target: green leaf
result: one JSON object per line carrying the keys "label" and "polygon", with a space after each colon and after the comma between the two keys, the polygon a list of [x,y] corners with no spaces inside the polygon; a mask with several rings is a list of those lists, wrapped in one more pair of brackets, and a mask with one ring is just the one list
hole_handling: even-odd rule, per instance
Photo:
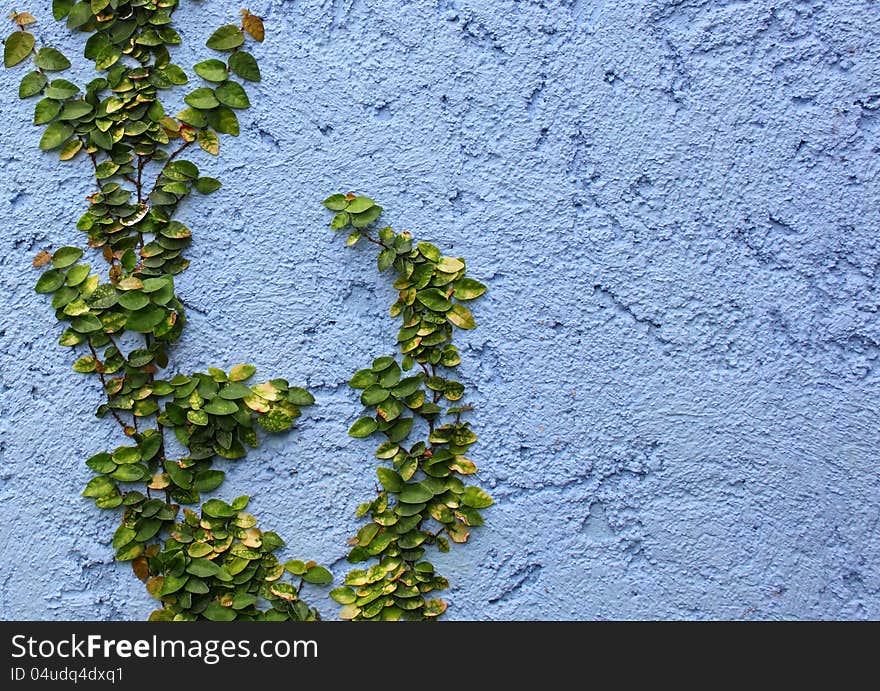
{"label": "green leaf", "polygon": [[449,322],[462,329],[468,330],[476,328],[476,324],[473,316],[469,309],[459,304],[454,304],[446,315]]}
{"label": "green leaf", "polygon": [[91,457],[86,461],[86,465],[97,473],[108,473],[116,469],[116,465],[112,460],[110,454],[102,452]]}
{"label": "green leaf", "polygon": [[209,414],[222,416],[225,415],[231,415],[235,413],[239,410],[239,406],[233,401],[217,397],[204,406],[203,410]]}
{"label": "green leaf", "polygon": [[117,490],[116,484],[109,478],[103,475],[91,479],[86,486],[82,493],[82,496],[96,498],[104,497],[115,493]]}
{"label": "green leaf", "polygon": [[[70,268],[67,273],[67,285],[72,287],[74,286],[78,286],[88,278],[90,271],[90,266],[86,264],[79,264]],[[82,293],[85,295],[87,291],[83,288],[81,288]],[[94,276],[95,282],[97,284],[97,276]]]}
{"label": "green leaf", "polygon": [[53,267],[57,269],[67,268],[76,262],[83,254],[83,250],[76,247],[66,246],[58,249],[53,255],[52,259]]}
{"label": "green leaf", "polygon": [[411,417],[398,419],[391,428],[385,431],[385,433],[390,441],[395,442],[399,442],[406,438],[411,430],[413,425],[413,418]]}
{"label": "green leaf", "polygon": [[136,535],[136,540],[139,542],[145,542],[155,536],[160,531],[162,524],[162,520],[153,518],[155,519],[147,519],[140,523]]}
{"label": "green leaf", "polygon": [[71,63],[61,52],[54,48],[48,47],[43,47],[37,53],[34,60],[36,66],[46,71],[61,71],[69,68]]}
{"label": "green leaf", "polygon": [[189,80],[185,72],[178,65],[170,64],[160,71],[172,84],[179,86],[187,84]]}
{"label": "green leaf", "polygon": [[215,91],[216,97],[221,103],[231,108],[240,109],[248,108],[250,104],[248,97],[243,87],[238,83],[234,81],[227,81],[217,87]]}
{"label": "green leaf", "polygon": [[121,465],[109,476],[123,482],[135,482],[144,479],[148,474],[143,466],[139,464],[132,465]]}
{"label": "green leaf", "polygon": [[47,84],[47,79],[45,75],[37,71],[32,71],[23,78],[19,86],[19,98],[23,99],[31,97],[40,93]]}
{"label": "green leaf", "polygon": [[59,289],[64,284],[65,276],[61,271],[55,270],[48,270],[41,275],[35,286],[35,292],[42,294],[51,293]]}
{"label": "green leaf", "polygon": [[377,258],[377,268],[380,273],[385,271],[393,265],[393,263],[397,256],[395,250],[388,248],[384,248],[379,254]]}
{"label": "green leaf", "polygon": [[98,286],[88,299],[89,306],[97,310],[108,309],[117,303],[118,299],[118,295],[116,289],[110,284],[104,284]]}
{"label": "green leaf", "polygon": [[184,573],[176,576],[170,573],[164,576],[164,581],[161,588],[158,593],[159,596],[163,596],[175,593],[183,587],[189,579],[189,575]]}
{"label": "green leaf", "polygon": [[447,608],[447,603],[439,599],[432,599],[427,601],[422,611],[425,616],[430,618],[439,616],[445,612]]}
{"label": "green leaf", "polygon": [[367,226],[377,219],[382,214],[383,208],[377,205],[371,207],[365,211],[360,213],[354,213],[349,210],[352,225],[358,228],[363,228]]}
{"label": "green leaf", "polygon": [[115,550],[120,549],[134,540],[137,533],[135,530],[124,525],[120,525],[115,532],[110,546]]}
{"label": "green leaf", "polygon": [[143,544],[135,543],[131,543],[117,551],[115,558],[119,561],[129,561],[141,555],[144,549]]}
{"label": "green leaf", "polygon": [[226,474],[222,471],[208,469],[197,473],[193,484],[193,488],[200,492],[204,493],[214,490],[223,482]]}
{"label": "green leaf", "polygon": [[292,584],[284,582],[275,582],[270,585],[269,590],[271,594],[277,597],[290,602],[296,601],[298,598],[297,590]]}
{"label": "green leaf", "polygon": [[191,470],[183,468],[175,461],[171,459],[164,460],[164,467],[169,476],[174,484],[183,489],[191,489],[193,480],[193,474]]}
{"label": "green leaf", "polygon": [[421,483],[405,485],[399,496],[401,502],[412,504],[416,504],[428,501],[435,496],[433,492]]}
{"label": "green leaf", "polygon": [[142,457],[140,450],[136,447],[130,447],[120,446],[111,455],[112,460],[117,464],[120,465],[134,464],[140,461]]}
{"label": "green leaf", "polygon": [[83,100],[75,100],[65,104],[60,115],[60,119],[65,121],[78,120],[91,113],[93,110],[92,106]]}
{"label": "green leaf", "polygon": [[291,427],[293,419],[283,411],[279,409],[273,409],[266,413],[259,415],[258,422],[266,431],[273,433],[277,433],[285,431]]}
{"label": "green leaf", "polygon": [[93,17],[90,2],[81,1],[75,4],[71,9],[67,18],[67,28],[72,29],[81,27],[88,23]]}
{"label": "green leaf", "polygon": [[386,441],[379,445],[375,453],[377,458],[386,460],[394,457],[400,449],[399,445],[395,443]]}
{"label": "green leaf", "polygon": [[208,87],[201,87],[188,94],[184,99],[185,103],[194,108],[202,110],[208,110],[215,107],[220,103],[215,95],[215,91]]}
{"label": "green leaf", "polygon": [[232,518],[237,512],[231,506],[219,499],[210,499],[202,506],[202,510],[205,515],[215,518]]}
{"label": "green leaf", "polygon": [[322,203],[326,208],[332,211],[341,211],[345,209],[347,205],[346,195],[342,194],[334,194],[325,199]]}
{"label": "green leaf", "polygon": [[199,63],[194,66],[194,70],[199,76],[208,81],[217,82],[225,82],[228,78],[228,74],[226,64],[217,59],[210,59]]}
{"label": "green leaf", "polygon": [[209,421],[208,414],[203,410],[188,410],[185,418],[194,425],[203,426],[207,425]]}
{"label": "green leaf", "polygon": [[306,566],[304,562],[300,560],[290,560],[284,563],[284,567],[286,570],[295,575],[303,575],[306,571]]}
{"label": "green leaf", "polygon": [[351,388],[364,389],[376,383],[378,379],[377,375],[370,369],[364,369],[357,371],[348,384]]}
{"label": "green leaf", "polygon": [[287,398],[288,402],[296,406],[309,406],[315,404],[315,399],[313,395],[305,389],[300,387],[291,386],[288,390]]}
{"label": "green leaf", "polygon": [[53,99],[62,100],[74,97],[80,92],[79,87],[67,80],[63,79],[57,79],[50,82],[46,91],[46,96]]}
{"label": "green leaf", "polygon": [[441,254],[439,249],[433,244],[425,242],[417,242],[417,248],[422,255],[433,262],[439,261]]}
{"label": "green leaf", "polygon": [[193,162],[186,160],[177,160],[167,165],[165,171],[166,175],[174,176],[174,179],[190,179],[195,180],[199,175],[199,169]]}
{"label": "green leaf", "polygon": [[257,602],[257,596],[252,594],[239,592],[235,594],[232,604],[232,608],[237,610],[244,609],[253,605]]}
{"label": "green leaf", "polygon": [[466,486],[462,495],[462,502],[467,506],[478,509],[487,507],[493,505],[494,502],[490,495],[480,488],[475,486]]}
{"label": "green leaf", "polygon": [[4,66],[8,68],[17,65],[28,57],[35,44],[35,39],[32,34],[22,31],[16,31],[6,39],[4,50]]}
{"label": "green leaf", "polygon": [[219,133],[234,136],[238,136],[240,131],[240,127],[238,119],[235,113],[229,108],[225,106],[219,106],[207,113],[207,121],[210,126]]}
{"label": "green leaf", "polygon": [[221,188],[222,184],[219,180],[211,177],[200,177],[194,184],[196,190],[202,194],[210,194]]}
{"label": "green leaf", "polygon": [[234,25],[225,25],[217,29],[207,41],[206,44],[209,48],[220,51],[225,51],[232,50],[242,45],[244,41],[243,33],[240,28]]}
{"label": "green leaf", "polygon": [[363,438],[368,436],[376,430],[378,426],[376,420],[370,417],[362,417],[352,425],[348,433],[351,436],[357,438]]}
{"label": "green leaf", "polygon": [[375,205],[375,201],[370,198],[365,196],[358,196],[347,204],[346,210],[350,213],[355,214],[363,212]]}
{"label": "green leaf", "polygon": [[229,57],[229,68],[240,77],[252,82],[257,82],[261,81],[261,74],[256,60],[251,54],[244,51],[236,51]]}
{"label": "green leaf", "polygon": [[372,372],[379,373],[391,367],[395,364],[395,358],[388,356],[384,356],[374,359],[372,366]]}
{"label": "green leaf", "polygon": [[251,388],[237,381],[231,381],[220,389],[219,394],[220,397],[228,400],[236,400],[244,398],[253,394]]}
{"label": "green leaf", "polygon": [[358,545],[362,547],[367,547],[375,537],[380,529],[379,525],[371,522],[363,526],[358,532],[357,537]]}
{"label": "green leaf", "polygon": [[373,385],[364,390],[363,394],[361,396],[361,402],[366,406],[375,405],[387,399],[390,394],[390,391],[377,384],[378,385]]}
{"label": "green leaf", "polygon": [[330,226],[331,230],[339,230],[345,228],[348,224],[350,220],[350,215],[346,212],[338,212],[331,221]]}
{"label": "green leaf", "polygon": [[53,16],[55,20],[60,20],[66,17],[75,3],[75,0],[53,0],[52,4],[53,8]]}
{"label": "green leaf", "polygon": [[185,570],[192,575],[202,578],[217,575],[220,567],[212,561],[204,558],[197,558],[192,560]]}
{"label": "green leaf", "polygon": [[381,418],[387,422],[389,422],[399,417],[403,410],[403,406],[397,399],[390,397],[378,404],[377,409],[377,413]]}
{"label": "green leaf", "polygon": [[376,471],[380,484],[389,492],[396,493],[400,492],[403,486],[403,481],[400,475],[395,470],[380,466]]}
{"label": "green leaf", "polygon": [[107,45],[100,49],[100,50],[95,57],[95,68],[99,71],[103,71],[108,69],[118,62],[122,54],[121,47],[114,45]]}
{"label": "green leaf", "polygon": [[452,307],[452,303],[448,300],[443,292],[437,288],[427,288],[416,292],[416,299],[421,303],[430,309],[435,311],[442,312],[448,311]]}
{"label": "green leaf", "polygon": [[344,586],[330,591],[329,596],[339,604],[346,605],[354,603],[357,598],[355,591],[350,587]]}
{"label": "green leaf", "polygon": [[465,268],[465,264],[461,260],[451,257],[444,257],[437,263],[437,270],[447,273],[456,273]]}
{"label": "green leaf", "polygon": [[156,306],[149,306],[130,314],[125,324],[127,330],[143,333],[149,333],[165,318],[166,312],[163,308]]}
{"label": "green leaf", "polygon": [[379,373],[379,384],[384,387],[391,388],[399,383],[401,375],[401,367],[392,359],[392,364]]}
{"label": "green leaf", "polygon": [[237,612],[232,607],[224,607],[217,600],[212,600],[202,612],[202,616],[210,621],[221,622],[227,622],[235,620],[237,616]]}
{"label": "green leaf", "polygon": [[194,108],[187,108],[177,114],[177,118],[182,122],[195,128],[201,128],[206,126],[208,122],[205,113]]}
{"label": "green leaf", "polygon": [[309,568],[306,571],[303,575],[303,580],[309,583],[322,585],[330,583],[333,581],[333,577],[330,571],[323,567],[317,565]]}
{"label": "green leaf", "polygon": [[119,295],[118,300],[119,304],[126,309],[134,311],[141,309],[150,303],[150,298],[142,292],[137,290],[127,291]]}
{"label": "green leaf", "polygon": [[102,330],[103,326],[99,319],[94,314],[86,314],[82,316],[74,318],[71,323],[71,327],[76,331],[80,333],[90,333]]}
{"label": "green leaf", "polygon": [[463,277],[455,281],[453,294],[456,299],[463,300],[472,300],[482,295],[486,291],[487,287],[477,280],[467,277]]}
{"label": "green leaf", "polygon": [[74,130],[70,125],[62,122],[54,122],[48,125],[40,141],[39,145],[40,149],[46,151],[58,148],[66,142],[73,134]]}
{"label": "green leaf", "polygon": [[45,124],[53,120],[60,112],[62,104],[58,101],[53,99],[45,98],[36,103],[33,121],[35,125]]}

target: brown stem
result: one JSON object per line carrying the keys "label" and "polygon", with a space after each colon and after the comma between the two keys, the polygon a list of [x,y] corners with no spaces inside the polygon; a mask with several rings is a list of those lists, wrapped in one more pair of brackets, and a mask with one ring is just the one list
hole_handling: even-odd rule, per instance
{"label": "brown stem", "polygon": [[[106,390],[106,379],[103,370],[104,364],[100,359],[90,339],[87,342],[92,355],[96,362],[96,370],[99,376],[103,389],[109,405],[110,397]],[[110,408],[111,415],[122,428],[127,431],[129,427],[114,409]]]}
{"label": "brown stem", "polygon": [[[94,169],[96,173],[98,166],[97,159],[95,153],[91,152],[87,152],[90,158]],[[79,139],[83,145],[83,149],[85,150],[87,145],[86,141],[84,137],[80,136]]]}
{"label": "brown stem", "polygon": [[118,345],[114,340],[111,334],[107,333],[104,335],[106,335],[109,341],[116,349],[119,353],[121,355],[127,360]]}
{"label": "brown stem", "polygon": [[144,166],[146,162],[146,158],[142,156],[138,155],[137,173],[136,188],[137,188],[138,202],[140,205],[144,200],[142,194],[142,175]]}
{"label": "brown stem", "polygon": [[185,141],[173,152],[169,156],[159,173],[149,194],[147,197],[151,195],[157,190],[159,182],[165,170],[171,162],[186,149],[193,144],[195,140],[191,141]]}
{"label": "brown stem", "polygon": [[390,247],[380,240],[378,240],[369,235],[366,230],[360,229],[360,235],[370,242],[386,249],[391,249]]}

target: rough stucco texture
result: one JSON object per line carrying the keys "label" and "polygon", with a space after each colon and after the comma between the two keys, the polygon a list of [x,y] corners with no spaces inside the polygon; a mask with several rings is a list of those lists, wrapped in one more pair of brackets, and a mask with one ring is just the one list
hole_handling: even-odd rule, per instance
{"label": "rough stucco texture", "polygon": [[[189,200],[183,219],[194,228],[193,266],[177,282],[191,320],[173,360],[182,371],[252,361],[265,374],[308,385],[319,399],[296,433],[272,441],[230,470],[223,497],[252,493],[254,513],[288,539],[287,555],[319,558],[343,575],[346,538],[358,527],[353,510],[373,490],[373,446],[345,435],[362,408],[346,383],[352,372],[393,348],[396,327],[386,315],[393,293],[366,247],[348,251],[326,226],[323,196],[347,188],[369,193],[386,206],[388,221],[461,256],[491,289],[477,305],[478,330],[461,334],[462,372],[477,408],[472,420],[481,438],[472,455],[497,503],[469,545],[433,559],[450,578],[451,619],[722,618],[879,618],[880,612],[878,393],[880,374],[878,173],[880,4],[867,0],[643,0],[558,2],[349,0],[263,1],[250,8],[266,17],[271,39],[258,48],[264,75],[239,139],[224,141],[221,158],[196,160],[226,185],[215,196]],[[31,292],[36,251],[83,241],[73,224],[89,191],[86,163],[63,166],[36,148],[40,132],[30,126],[32,102],[16,102],[17,69],[0,74],[4,119],[0,143],[2,238],[2,380],[0,608],[5,619],[140,619],[154,604],[127,567],[110,561],[114,519],[77,496],[90,474],[82,460],[118,442],[113,424],[90,419],[101,397],[89,379],[72,374],[46,299]],[[237,4],[187,2],[176,20],[188,44],[174,53],[184,67],[199,61],[210,29],[236,16]],[[42,34],[73,54],[81,44],[48,20]],[[47,19],[49,0],[34,0],[26,8]],[[314,593],[329,619],[337,610]]]}

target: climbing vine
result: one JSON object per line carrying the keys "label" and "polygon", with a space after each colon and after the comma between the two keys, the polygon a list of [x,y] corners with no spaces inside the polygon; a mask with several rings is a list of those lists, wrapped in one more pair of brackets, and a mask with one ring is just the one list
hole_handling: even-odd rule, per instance
{"label": "climbing vine", "polygon": [[[245,512],[249,498],[202,500],[221,485],[225,477],[218,461],[242,459],[259,441],[258,430],[276,434],[290,429],[302,408],[315,402],[310,392],[277,378],[253,385],[254,367],[247,364],[187,374],[166,375],[171,347],[180,337],[185,325],[185,309],[176,292],[174,277],[190,265],[184,254],[191,241],[191,230],[173,217],[192,190],[208,195],[222,185],[184,157],[195,143],[210,155],[219,155],[221,135],[239,134],[237,112],[250,106],[243,82],[260,82],[258,62],[244,47],[246,40],[264,41],[263,21],[245,10],[240,25],[222,25],[205,44],[218,55],[193,66],[203,84],[185,94],[186,109],[174,116],[166,114],[160,95],[190,83],[186,71],[172,62],[169,47],[182,42],[171,21],[179,0],[53,0],[53,17],[86,36],[84,55],[100,75],[83,86],[56,76],[72,65],[58,48],[37,44],[31,13],[12,13],[16,29],[3,43],[6,68],[29,62],[34,66],[20,81],[19,97],[36,98],[34,124],[44,127],[39,147],[57,153],[62,162],[86,161],[97,187],[76,226],[88,236],[86,248],[68,246],[38,254],[33,265],[44,268],[35,291],[51,296],[56,319],[65,326],[59,344],[79,351],[73,369],[98,381],[106,398],[96,416],[113,421],[129,441],[86,461],[95,474],[82,492],[101,509],[119,511],[122,520],[111,541],[118,560],[128,562],[162,606],[151,614],[152,620],[313,620],[319,615],[299,597],[303,582],[325,584],[333,580],[328,570],[314,562],[279,561],[274,553],[284,544],[276,533],[259,529],[255,517]],[[179,458],[171,452],[169,434],[186,450]],[[105,262],[102,270],[84,262],[87,253],[90,261]]]}
{"label": "climbing vine", "polygon": [[[357,439],[380,434],[384,439],[374,454],[384,463],[375,470],[380,484],[375,498],[358,506],[357,516],[369,518],[352,539],[349,563],[374,562],[368,568],[349,571],[343,585],[330,593],[342,606],[342,619],[369,620],[432,619],[442,615],[448,604],[432,594],[449,586],[447,579],[437,574],[432,563],[423,559],[428,545],[448,552],[451,543],[466,543],[471,528],[484,524],[480,510],[494,503],[488,494],[476,485],[465,485],[465,479],[477,471],[475,464],[464,455],[478,439],[463,416],[473,409],[463,402],[465,387],[450,374],[462,362],[453,341],[453,328],[475,329],[473,314],[463,303],[481,297],[487,286],[467,276],[464,258],[444,257],[434,244],[413,241],[409,232],[396,233],[390,226],[374,230],[383,209],[366,196],[335,194],[323,202],[335,214],[330,227],[337,230],[351,229],[347,243],[350,247],[363,239],[380,248],[377,263],[380,273],[393,268],[397,276],[394,286],[400,293],[389,314],[402,320],[397,340],[402,358],[382,356],[354,374],[349,386],[362,391],[361,402],[371,410],[352,425],[348,433]],[[411,443],[416,432],[424,433],[422,439]]]}

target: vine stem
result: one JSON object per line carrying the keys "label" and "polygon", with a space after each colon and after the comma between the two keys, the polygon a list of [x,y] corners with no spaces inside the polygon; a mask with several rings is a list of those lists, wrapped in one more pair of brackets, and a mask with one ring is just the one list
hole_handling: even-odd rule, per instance
{"label": "vine stem", "polygon": [[380,240],[378,240],[369,235],[367,231],[363,229],[359,229],[360,235],[370,242],[385,249],[392,249],[390,247]]}
{"label": "vine stem", "polygon": [[[98,374],[109,404],[110,398],[106,391],[106,379],[103,370],[104,364],[100,359],[95,348],[90,339],[86,342],[92,355],[96,362],[96,370]],[[110,408],[111,414],[118,424],[126,431],[128,430],[130,426],[126,424],[114,409]]]}
{"label": "vine stem", "polygon": [[160,171],[148,196],[152,195],[157,189],[162,175],[169,165],[184,151],[196,141],[194,140],[190,141],[184,141],[176,150],[171,153]]}

